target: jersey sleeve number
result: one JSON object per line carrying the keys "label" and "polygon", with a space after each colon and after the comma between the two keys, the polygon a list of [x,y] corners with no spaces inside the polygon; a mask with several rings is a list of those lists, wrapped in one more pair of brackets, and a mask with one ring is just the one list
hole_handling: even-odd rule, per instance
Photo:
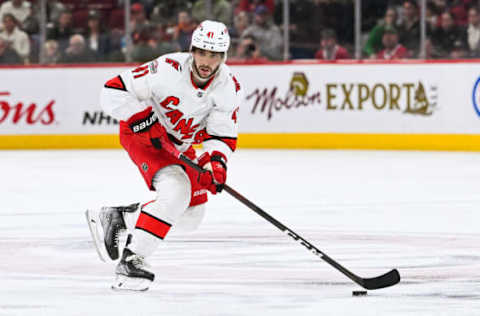
{"label": "jersey sleeve number", "polygon": [[146,66],[140,66],[133,70],[132,73],[134,74],[133,78],[136,79],[146,75],[150,72],[149,71],[148,65],[144,65]]}
{"label": "jersey sleeve number", "polygon": [[233,112],[231,119],[235,122],[233,123],[237,123],[237,117],[239,109],[239,107],[237,107]]}

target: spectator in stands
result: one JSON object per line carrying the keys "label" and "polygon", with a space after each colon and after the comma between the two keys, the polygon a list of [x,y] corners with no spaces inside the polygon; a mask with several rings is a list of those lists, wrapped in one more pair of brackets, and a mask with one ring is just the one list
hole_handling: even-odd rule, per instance
{"label": "spectator in stands", "polygon": [[418,15],[419,12],[417,2],[413,0],[404,0],[402,6],[403,18],[402,22],[398,27],[398,31],[399,41],[409,50],[408,54],[411,56],[417,56],[419,51],[420,35],[420,25]]}
{"label": "spectator in stands", "polygon": [[376,58],[379,59],[388,60],[397,59],[408,58],[409,54],[407,48],[399,43],[399,38],[397,30],[393,27],[390,26],[385,28],[383,37],[382,41],[385,48],[377,54]]}
{"label": "spectator in stands", "polygon": [[239,39],[243,33],[248,27],[250,25],[248,12],[244,11],[242,11],[235,15],[234,20],[233,26],[230,26],[228,31],[229,31],[230,38],[234,41]]}
{"label": "spectator in stands", "polygon": [[239,3],[235,9],[235,14],[236,14],[242,11],[245,11],[249,13],[255,13],[257,7],[261,5],[265,6],[268,10],[270,15],[274,15],[273,14],[275,10],[275,1],[273,0],[240,0]]}
{"label": "spectator in stands", "polygon": [[430,34],[436,30],[440,24],[440,19],[439,14],[444,11],[439,11],[437,7],[435,6],[433,2],[429,2],[427,3],[426,12],[426,21],[427,33]]}
{"label": "spectator in stands", "polygon": [[23,30],[28,36],[30,41],[30,45],[29,62],[32,63],[39,63],[40,41],[41,41],[40,34],[40,24],[38,19],[39,15],[37,14],[38,6],[32,6],[31,14],[27,17],[23,23]]}
{"label": "spectator in stands", "polygon": [[480,16],[478,7],[471,7],[468,12],[468,16],[467,39],[469,52],[469,56],[475,58],[480,58]]}
{"label": "spectator in stands", "polygon": [[237,48],[240,43],[240,38],[243,33],[249,25],[249,14],[245,11],[240,11],[234,18],[234,22],[232,26],[228,26],[228,31],[231,39],[231,43],[228,54],[229,57],[236,55]]}
{"label": "spectator in stands", "polygon": [[30,37],[36,35],[40,34],[40,30],[39,19],[40,15],[38,12],[38,6],[32,6],[31,9],[31,14],[23,21],[22,26],[22,30],[26,32]]}
{"label": "spectator in stands", "polygon": [[23,27],[23,23],[31,13],[31,5],[29,1],[19,0],[11,0],[3,3],[0,8],[0,19],[3,19],[3,15],[9,13],[13,15],[18,23],[17,25],[21,30]]}
{"label": "spectator in stands", "polygon": [[140,3],[135,3],[131,5],[131,17],[130,24],[132,32],[139,31],[145,29],[145,27],[149,27],[151,22],[147,19],[146,12],[143,5]]}
{"label": "spectator in stands", "polygon": [[124,32],[120,29],[116,28],[112,28],[109,32],[110,50],[110,52],[107,58],[108,61],[113,62],[125,62],[125,39]]}
{"label": "spectator in stands", "polygon": [[54,24],[50,26],[47,30],[47,39],[52,39],[57,41],[59,45],[59,51],[64,52],[68,46],[69,40],[73,33],[73,26],[72,13],[67,10],[61,13],[58,20],[54,22]]}
{"label": "spectator in stands", "polygon": [[87,43],[88,48],[95,53],[96,53],[98,61],[105,61],[106,57],[110,51],[110,38],[102,29],[100,22],[100,13],[94,10],[90,10],[88,18],[87,27],[88,29],[84,37]]}
{"label": "spectator in stands", "polygon": [[65,52],[62,56],[60,60],[61,63],[88,63],[95,62],[95,56],[93,52],[86,46],[85,40],[83,36],[79,34],[75,34],[71,36],[69,41],[69,45]]}
{"label": "spectator in stands", "polygon": [[451,0],[449,5],[450,7],[450,11],[455,24],[463,27],[466,26],[468,20],[466,2],[465,0]]}
{"label": "spectator in stands", "polygon": [[44,61],[44,62],[49,65],[53,64],[57,64],[59,61],[61,56],[59,50],[58,42],[54,40],[49,40],[44,43],[43,51]]}
{"label": "spectator in stands", "polygon": [[315,57],[316,59],[329,60],[346,59],[350,58],[348,51],[343,47],[337,44],[337,39],[335,31],[331,29],[325,29],[321,35],[321,48],[316,52]]}
{"label": "spectator in stands", "polygon": [[235,54],[231,59],[234,60],[239,61],[262,62],[267,62],[268,59],[261,55],[261,51],[258,44],[257,44],[255,39],[252,35],[248,35],[243,37],[237,47]]}
{"label": "spectator in stands", "polygon": [[196,26],[191,17],[189,13],[185,11],[180,11],[178,14],[178,22],[173,35],[173,39],[178,42],[180,47],[181,51],[188,51],[190,47],[190,40],[193,32]]}
{"label": "spectator in stands", "polygon": [[370,57],[374,56],[384,47],[382,42],[384,31],[386,27],[396,27],[397,13],[394,7],[388,7],[385,13],[384,19],[380,20],[376,26],[369,33],[367,42],[364,49],[365,54]]}
{"label": "spectator in stands", "polygon": [[144,26],[143,28],[137,29],[134,35],[134,43],[131,55],[133,61],[143,63],[149,61],[158,57],[153,47],[149,44],[151,31],[149,26]]}
{"label": "spectator in stands", "polygon": [[27,34],[18,28],[16,18],[10,13],[5,13],[2,20],[3,21],[4,29],[0,34],[0,38],[4,40],[10,48],[14,49],[20,57],[24,63],[28,63],[29,59],[28,59],[30,51],[30,41]]}
{"label": "spectator in stands", "polygon": [[[145,10],[147,18],[149,18],[151,14],[156,1],[159,1],[157,0],[131,0],[131,4],[136,3],[141,3],[143,6]],[[121,0],[119,1],[123,1],[125,0]],[[99,0],[95,0],[97,1]]]}
{"label": "spectator in stands", "polygon": [[259,46],[262,56],[272,60],[280,60],[282,57],[282,52],[283,42],[280,30],[271,20],[271,15],[267,7],[263,5],[260,5],[255,8],[254,23],[246,29],[242,35],[243,38],[249,35],[253,36],[256,40]]}
{"label": "spectator in stands", "polygon": [[432,44],[432,40],[429,38],[427,38],[425,44],[425,51],[426,49],[425,59],[437,59],[441,58],[441,56],[434,45]]}
{"label": "spectator in stands", "polygon": [[[51,22],[54,21],[58,21],[62,12],[64,12],[66,9],[65,5],[63,4],[58,0],[47,0],[46,6],[47,14],[47,21]],[[40,20],[39,10],[37,10],[37,20]]]}
{"label": "spectator in stands", "polygon": [[187,0],[157,0],[157,5],[153,9],[151,16],[151,20],[154,22],[163,24],[164,25],[172,24],[176,24],[176,21],[179,11],[185,11],[189,12],[192,7],[191,1]]}
{"label": "spectator in stands", "polygon": [[10,48],[8,44],[4,39],[0,37],[0,64],[4,65],[21,64],[22,62],[21,58],[20,57],[16,52],[14,49]]}
{"label": "spectator in stands", "polygon": [[453,46],[449,56],[450,59],[463,59],[468,57],[469,52],[465,42],[461,40],[457,39],[453,44]]}
{"label": "spectator in stands", "polygon": [[232,20],[232,8],[230,3],[226,0],[211,0],[211,11],[212,15],[207,17],[206,6],[206,0],[198,0],[193,4],[192,11],[192,16],[196,23],[199,23],[203,21],[208,19],[212,20],[219,21],[227,25],[230,25]]}
{"label": "spectator in stands", "polygon": [[449,11],[445,11],[441,16],[441,24],[440,28],[435,31],[432,36],[433,43],[438,51],[444,57],[448,57],[453,48],[455,41],[459,40],[464,43],[466,43],[466,30],[459,26],[455,25],[452,15]]}
{"label": "spectator in stands", "polygon": [[154,50],[156,55],[158,56],[179,51],[180,47],[178,43],[172,40],[165,34],[165,28],[162,24],[158,24],[153,27],[152,34],[149,40],[149,44]]}
{"label": "spectator in stands", "polygon": [[447,0],[431,0],[434,2],[431,2],[434,7],[436,8],[436,12],[439,14],[444,11],[448,10],[447,4]]}

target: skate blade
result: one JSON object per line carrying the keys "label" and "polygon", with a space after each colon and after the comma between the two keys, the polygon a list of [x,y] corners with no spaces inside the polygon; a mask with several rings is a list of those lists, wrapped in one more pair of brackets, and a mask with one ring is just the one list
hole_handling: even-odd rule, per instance
{"label": "skate blade", "polygon": [[103,234],[98,230],[102,229],[98,217],[93,210],[87,210],[85,213],[88,225],[94,245],[96,250],[99,257],[103,262],[107,262],[107,258],[110,259],[104,245]]}
{"label": "skate blade", "polygon": [[128,277],[124,275],[117,275],[116,279],[114,283],[111,287],[112,290],[121,292],[126,291],[142,292],[148,290],[150,285],[153,282],[149,280],[141,278],[134,278]]}

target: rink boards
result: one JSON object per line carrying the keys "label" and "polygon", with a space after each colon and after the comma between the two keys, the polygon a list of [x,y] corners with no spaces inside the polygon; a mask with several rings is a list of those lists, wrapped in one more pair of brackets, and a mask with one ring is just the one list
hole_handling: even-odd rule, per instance
{"label": "rink boards", "polygon": [[[239,111],[239,148],[318,148],[397,149],[442,150],[480,150],[480,66],[476,61],[426,63],[416,62],[383,63],[359,62],[331,63],[283,63],[263,65],[231,65],[246,98]],[[119,148],[117,133],[119,123],[104,114],[99,107],[99,92],[105,81],[133,66],[98,65],[89,67],[57,67],[0,68],[2,83],[0,87],[0,148]]]}

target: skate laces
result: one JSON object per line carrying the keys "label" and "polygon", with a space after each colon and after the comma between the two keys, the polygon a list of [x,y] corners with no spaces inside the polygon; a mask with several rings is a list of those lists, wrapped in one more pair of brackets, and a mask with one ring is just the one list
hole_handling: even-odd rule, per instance
{"label": "skate laces", "polygon": [[117,247],[119,246],[119,242],[120,236],[121,234],[124,230],[120,224],[115,224],[113,227],[113,242],[115,247]]}
{"label": "skate laces", "polygon": [[125,258],[126,263],[127,262],[130,262],[134,267],[138,269],[143,268],[147,268],[151,266],[148,264],[143,256],[140,256],[136,254],[133,254]]}
{"label": "skate laces", "polygon": [[114,247],[118,247],[119,245],[119,237],[120,233],[119,235],[120,230],[118,229],[116,229],[113,234],[113,241]]}
{"label": "skate laces", "polygon": [[[118,207],[102,207],[99,215],[101,220],[102,224],[112,222],[112,221],[114,217],[114,212],[119,212],[121,217],[122,216],[121,211],[116,209],[121,209]],[[120,241],[119,241],[121,233],[125,230],[122,226],[121,224],[117,223],[113,225],[112,225],[113,245],[114,247],[118,247]]]}

